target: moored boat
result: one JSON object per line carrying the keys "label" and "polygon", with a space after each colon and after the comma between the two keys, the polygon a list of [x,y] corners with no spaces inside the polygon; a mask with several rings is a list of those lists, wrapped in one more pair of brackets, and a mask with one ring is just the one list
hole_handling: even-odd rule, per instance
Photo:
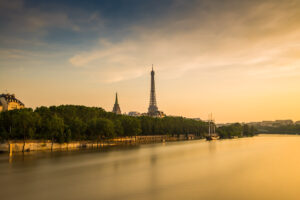
{"label": "moored boat", "polygon": [[212,114],[210,114],[208,122],[208,133],[205,137],[207,141],[216,140],[220,138],[218,134],[217,134],[215,130],[216,128],[213,118],[212,119]]}
{"label": "moored boat", "polygon": [[219,135],[215,134],[216,135],[207,135],[206,138],[207,141],[216,140],[218,140],[220,138]]}

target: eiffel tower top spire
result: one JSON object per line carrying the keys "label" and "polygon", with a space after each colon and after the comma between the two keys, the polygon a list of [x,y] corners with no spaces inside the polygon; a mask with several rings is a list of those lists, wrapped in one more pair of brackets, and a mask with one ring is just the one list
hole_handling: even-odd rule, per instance
{"label": "eiffel tower top spire", "polygon": [[154,79],[155,73],[153,69],[153,65],[152,64],[151,79],[151,85],[150,98],[150,102],[148,110],[148,114],[151,116],[155,116],[156,115],[158,111],[156,99],[155,88],[155,77]]}
{"label": "eiffel tower top spire", "polygon": [[112,112],[116,114],[121,114],[121,110],[119,105],[118,102],[118,96],[116,92],[115,102]]}
{"label": "eiffel tower top spire", "polygon": [[116,104],[118,104],[118,94],[116,92],[115,103]]}

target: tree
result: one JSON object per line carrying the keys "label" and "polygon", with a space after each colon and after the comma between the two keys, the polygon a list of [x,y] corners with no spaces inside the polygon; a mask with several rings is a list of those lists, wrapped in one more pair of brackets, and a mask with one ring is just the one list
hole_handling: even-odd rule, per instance
{"label": "tree", "polygon": [[234,123],[236,124],[232,124],[225,126],[224,126],[217,128],[217,132],[220,136],[220,138],[232,138],[236,136],[238,137],[247,136],[253,136],[255,131],[255,130],[252,126],[250,127],[246,124],[242,125],[238,123]]}
{"label": "tree", "polygon": [[141,132],[141,126],[140,121],[136,118],[134,117],[124,116],[121,118],[121,122],[124,130],[124,135],[127,136],[135,136],[140,134]]}
{"label": "tree", "polygon": [[25,150],[25,146],[26,140],[33,138],[37,125],[40,119],[39,120],[39,115],[38,115],[35,113],[33,113],[32,109],[19,109],[21,110],[16,110],[16,112],[14,112],[15,116],[14,120],[13,127],[15,131],[16,138],[20,139],[21,138],[22,138],[24,143],[23,146],[23,151]]}
{"label": "tree", "polygon": [[[207,123],[202,121],[198,121],[181,117],[175,117],[155,118],[147,116],[137,117],[133,117],[106,112],[101,108],[70,105],[62,105],[60,106],[43,107],[36,108],[34,113],[32,109],[13,110],[0,113],[0,140],[6,140],[19,139],[17,140],[38,139],[50,140],[53,142],[69,142],[73,140],[100,140],[106,138],[110,138],[118,136],[154,135],[165,135],[194,134],[201,137],[207,132]],[[224,138],[232,137],[236,135],[239,136],[244,129],[239,125],[235,125],[232,127],[222,128],[218,130]],[[300,126],[296,128],[292,127],[291,131],[295,129],[300,130]]]}
{"label": "tree", "polygon": [[64,122],[62,118],[57,116],[55,113],[50,119],[49,122],[51,136],[52,144],[53,146],[53,142],[56,141],[60,142],[61,143],[63,142],[64,134],[63,136],[64,130]]}
{"label": "tree", "polygon": [[243,134],[244,136],[248,136],[250,134],[249,130],[249,126],[246,124],[244,124],[243,127]]}
{"label": "tree", "polygon": [[116,136],[120,136],[119,137],[124,135],[124,130],[122,124],[120,120],[117,119],[113,121],[114,125],[114,129],[115,133]]}
{"label": "tree", "polygon": [[80,119],[79,117],[75,116],[74,118],[69,120],[68,126],[70,129],[71,130],[73,139],[78,140],[82,140],[87,139],[86,136],[87,124]]}
{"label": "tree", "polygon": [[72,134],[70,129],[67,129],[66,134],[65,140],[68,144],[70,142],[72,138]]}
{"label": "tree", "polygon": [[114,124],[111,120],[103,118],[93,118],[88,124],[88,130],[90,134],[90,139],[95,140],[98,142],[105,138],[111,138],[115,137]]}
{"label": "tree", "polygon": [[0,142],[3,142],[9,139],[9,133],[6,128],[5,123],[5,116],[6,112],[1,112],[0,115]]}

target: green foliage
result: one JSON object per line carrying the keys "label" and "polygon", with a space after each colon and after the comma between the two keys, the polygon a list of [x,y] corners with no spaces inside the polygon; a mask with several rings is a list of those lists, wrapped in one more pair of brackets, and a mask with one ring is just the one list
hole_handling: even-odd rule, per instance
{"label": "green foliage", "polygon": [[89,123],[88,127],[89,135],[89,139],[96,140],[98,141],[105,138],[111,138],[115,137],[114,123],[110,120],[105,118],[93,118]]}
{"label": "green foliage", "polygon": [[255,131],[254,127],[250,127],[246,124],[242,125],[238,123],[234,123],[236,124],[226,125],[228,126],[222,126],[218,128],[216,130],[220,137],[220,138],[224,139],[226,138],[241,137],[245,136],[250,137],[248,136],[253,136],[255,135]]}
{"label": "green foliage", "polygon": [[127,136],[135,136],[140,134],[141,132],[141,126],[140,122],[137,118],[126,116],[122,116],[121,121],[122,127],[123,125],[124,135]]}
{"label": "green foliage", "polygon": [[258,130],[256,131],[262,133],[279,134],[300,134],[300,124],[292,124],[288,125],[272,126],[256,126],[254,127]]}
{"label": "green foliage", "polygon": [[208,132],[208,127],[206,122],[183,118],[184,117],[174,117],[154,118],[148,117],[144,116],[146,117],[140,117],[142,132],[143,135],[165,135],[163,134],[169,135],[190,134],[194,134],[197,136],[203,137],[204,133]]}
{"label": "green foliage", "polygon": [[65,142],[69,143],[70,142],[72,138],[72,134],[70,129],[67,129],[66,133]]}
{"label": "green foliage", "polygon": [[169,135],[190,134],[194,134],[203,138],[205,132],[207,132],[207,123],[202,121],[198,121],[181,117],[176,117],[154,118],[145,116],[141,117],[132,117],[124,115],[119,115],[109,112],[105,112],[102,108],[68,105],[60,105],[62,106],[40,107],[34,110],[30,109],[13,110],[0,113],[0,140],[17,140],[38,139],[49,140],[59,143],[82,140],[94,140],[98,141],[104,139],[125,136],[148,135]]}
{"label": "green foliage", "polygon": [[114,127],[115,135],[120,136],[124,136],[124,129],[120,120],[117,119],[113,121],[114,125]]}
{"label": "green foliage", "polygon": [[31,139],[33,138],[36,132],[36,130],[39,125],[40,120],[40,116],[38,114],[34,113],[32,109],[23,109],[19,110],[14,110],[6,112],[2,112],[0,118],[0,130],[1,140],[16,139],[20,139],[24,140]]}

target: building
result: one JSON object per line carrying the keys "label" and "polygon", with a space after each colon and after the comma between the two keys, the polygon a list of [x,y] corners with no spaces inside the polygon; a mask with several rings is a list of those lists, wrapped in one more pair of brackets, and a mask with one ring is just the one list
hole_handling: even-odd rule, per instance
{"label": "building", "polygon": [[118,102],[118,96],[116,92],[115,102],[112,112],[116,114],[121,114],[121,110],[119,105]]}
{"label": "building", "polygon": [[247,125],[252,126],[260,126],[260,122],[250,122],[246,123]]}
{"label": "building", "polygon": [[202,121],[201,118],[188,118],[190,119],[198,121]]}
{"label": "building", "polygon": [[25,106],[20,100],[16,99],[14,94],[10,94],[6,93],[8,94],[1,94],[0,97],[0,112],[2,111],[6,111],[16,109],[20,109],[25,107]]}
{"label": "building", "polygon": [[136,111],[132,111],[128,113],[128,116],[138,117],[143,115],[142,114]]}
{"label": "building", "polygon": [[261,123],[260,121],[260,126],[262,126],[273,127],[274,123],[274,121],[262,121]]}
{"label": "building", "polygon": [[277,126],[275,125],[280,126],[292,125],[295,123],[293,121],[288,119],[289,120],[275,120],[274,125]]}
{"label": "building", "polygon": [[152,67],[151,76],[151,84],[150,99],[150,103],[148,109],[148,116],[157,117],[163,117],[166,115],[163,112],[158,110],[156,99],[155,86],[155,77],[154,79],[155,73],[153,69],[153,65]]}
{"label": "building", "polygon": [[254,122],[245,123],[252,126],[272,127],[276,127],[283,126],[293,125],[294,123],[293,121],[288,119],[289,120],[280,120],[270,121]]}

